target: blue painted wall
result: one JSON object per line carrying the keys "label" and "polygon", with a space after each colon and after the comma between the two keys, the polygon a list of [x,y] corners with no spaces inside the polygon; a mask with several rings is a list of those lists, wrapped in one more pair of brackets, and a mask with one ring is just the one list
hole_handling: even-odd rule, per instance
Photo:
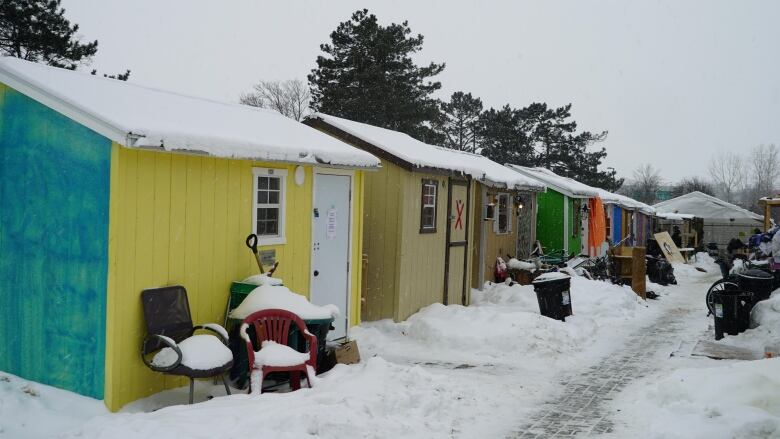
{"label": "blue painted wall", "polygon": [[612,205],[612,232],[613,236],[612,239],[613,244],[617,244],[623,239],[622,232],[622,225],[623,221],[622,208],[617,205]]}
{"label": "blue painted wall", "polygon": [[104,384],[105,325],[111,141],[0,83],[0,256],[0,369],[29,379],[102,399]]}

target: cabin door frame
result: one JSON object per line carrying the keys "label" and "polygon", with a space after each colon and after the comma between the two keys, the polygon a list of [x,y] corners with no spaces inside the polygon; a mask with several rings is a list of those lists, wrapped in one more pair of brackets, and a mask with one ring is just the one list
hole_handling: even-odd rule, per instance
{"label": "cabin door frame", "polygon": [[[471,180],[454,179],[450,177],[448,181],[447,198],[447,224],[445,244],[444,290],[443,301],[445,305],[450,304],[450,297],[458,297],[456,291],[450,291],[452,288],[451,275],[457,275],[457,271],[462,270],[460,298],[460,304],[464,306],[467,302],[467,292],[470,287],[467,282],[468,278],[468,249],[471,205],[470,207]],[[462,265],[453,263],[457,258],[453,257],[455,252],[462,252],[463,261]],[[457,194],[453,194],[453,187],[465,188],[465,195],[461,198]]]}
{"label": "cabin door frame", "polygon": [[[339,308],[340,314],[332,325],[336,328],[328,333],[328,340],[348,338],[352,303],[352,270],[361,268],[349,266],[353,258],[352,249],[352,240],[354,208],[355,178],[354,171],[324,168],[315,168],[312,177],[312,205],[310,293],[309,298],[314,305],[336,304]],[[326,191],[324,186],[329,180],[346,192],[346,215],[339,213],[337,208],[333,215],[328,211],[337,207],[332,201],[324,199],[333,195],[333,191]],[[335,275],[346,277],[342,298],[341,293],[332,291],[331,287],[325,288],[324,282],[333,285],[327,281]],[[330,249],[337,253],[336,258],[324,254]],[[346,185],[339,181],[342,177],[349,179]],[[332,229],[328,230],[329,222],[336,223],[330,225]],[[338,223],[346,224],[346,230]],[[342,244],[346,244],[346,252],[343,248]],[[335,235],[342,232],[343,236]]]}

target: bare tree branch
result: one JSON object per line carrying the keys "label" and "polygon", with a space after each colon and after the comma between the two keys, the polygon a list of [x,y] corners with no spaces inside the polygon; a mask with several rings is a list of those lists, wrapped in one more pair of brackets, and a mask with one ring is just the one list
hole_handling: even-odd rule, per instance
{"label": "bare tree branch", "polygon": [[245,93],[240,96],[240,101],[242,104],[271,109],[275,110],[286,116],[298,121],[302,120],[308,113],[310,94],[308,86],[298,79],[293,80],[279,81],[261,81],[257,84],[253,86],[253,92]]}

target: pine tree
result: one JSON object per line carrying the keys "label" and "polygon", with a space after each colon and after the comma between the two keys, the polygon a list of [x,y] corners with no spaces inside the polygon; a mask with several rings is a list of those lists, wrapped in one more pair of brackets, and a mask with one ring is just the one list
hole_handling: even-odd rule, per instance
{"label": "pine tree", "polygon": [[308,77],[311,91],[311,106],[313,110],[406,133],[423,141],[435,143],[441,140],[432,127],[441,123],[438,101],[430,95],[441,87],[440,83],[427,80],[443,71],[445,65],[433,63],[422,67],[416,65],[410,56],[422,50],[423,35],[412,36],[407,22],[380,26],[376,16],[363,9],[355,12],[349,21],[342,22],[330,36],[332,43],[319,46],[324,53],[316,59],[317,66]]}
{"label": "pine tree", "polygon": [[571,104],[557,108],[550,108],[544,103],[533,103],[521,109],[513,109],[508,105],[499,110],[490,109],[483,113],[480,123],[481,153],[500,163],[511,163],[526,166],[540,166],[551,170],[557,174],[575,179],[583,183],[613,191],[618,189],[623,183],[623,179],[617,179],[615,170],[610,168],[605,171],[599,170],[606,156],[606,150],[588,151],[589,146],[606,139],[607,131],[595,134],[588,131],[577,133],[577,123],[571,119]]}
{"label": "pine tree", "polygon": [[60,7],[60,0],[1,0],[0,5],[0,53],[36,62],[41,62],[54,66],[75,69],[79,64],[89,60],[97,51],[98,44],[97,40],[83,44],[78,41],[77,34],[80,27],[76,24],[72,25],[64,16],[65,10]]}
{"label": "pine tree", "polygon": [[506,105],[498,110],[491,108],[481,114],[479,121],[480,152],[492,160],[504,164],[509,163],[527,166],[535,166],[535,154],[526,133],[522,128],[520,114],[517,110]]}
{"label": "pine tree", "polygon": [[479,121],[483,108],[482,102],[480,98],[474,98],[471,93],[457,92],[453,93],[448,103],[442,103],[442,107],[443,125],[441,129],[445,137],[445,142],[444,146],[454,149],[463,151],[476,152],[478,143],[477,136]]}

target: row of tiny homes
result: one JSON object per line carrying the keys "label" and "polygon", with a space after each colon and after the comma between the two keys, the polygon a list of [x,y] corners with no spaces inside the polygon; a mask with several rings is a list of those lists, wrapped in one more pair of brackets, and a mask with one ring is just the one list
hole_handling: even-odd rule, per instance
{"label": "row of tiny homes", "polygon": [[481,286],[484,280],[491,280],[496,257],[518,254],[518,245],[528,254],[532,243],[536,193],[544,190],[544,185],[509,169],[482,156],[429,145],[398,132],[323,114],[314,114],[306,123],[356,147],[375,154],[382,162],[380,171],[366,175],[366,199],[364,228],[365,282],[363,319],[370,320],[389,318],[402,321],[423,307],[438,302],[446,304],[469,304],[471,286]]}
{"label": "row of tiny homes", "polygon": [[547,169],[507,165],[512,169],[543,182],[548,188],[546,193],[540,194],[536,234],[546,253],[563,250],[568,254],[596,256],[605,254],[609,246],[622,243],[629,246],[644,246],[651,232],[653,208],[645,204],[624,196],[586,185],[570,178],[560,176]]}
{"label": "row of tiny homes", "polygon": [[401,133],[318,113],[301,125],[273,111],[191,97],[5,57],[0,62],[0,255],[0,370],[100,399],[112,410],[141,397],[184,384],[182,379],[155,373],[145,366],[138,354],[145,333],[140,297],[145,288],[180,284],[186,288],[195,322],[224,322],[230,283],[256,273],[255,259],[243,245],[248,234],[258,234],[263,261],[280,263],[277,273],[287,287],[319,305],[336,304],[342,313],[334,323],[333,337],[342,337],[360,321],[391,318],[400,322],[430,303],[469,305],[471,289],[492,281],[497,257],[530,257],[537,238],[546,249],[593,255],[603,253],[607,239],[617,243],[630,232],[637,237],[644,228],[636,219],[643,206],[542,169],[504,166],[481,156],[426,144]]}
{"label": "row of tiny homes", "polygon": [[177,284],[185,286],[195,322],[223,322],[230,282],[258,272],[253,258],[243,244],[248,233],[257,233],[268,258],[280,261],[278,275],[290,289],[308,296],[313,303],[337,303],[343,314],[337,332],[360,322],[361,263],[364,175],[379,168],[378,158],[272,111],[190,97],[11,58],[1,58],[0,69],[0,301],[0,370],[100,399],[113,411],[134,400],[186,382],[150,371],[138,356],[144,332],[140,295],[145,288]]}

